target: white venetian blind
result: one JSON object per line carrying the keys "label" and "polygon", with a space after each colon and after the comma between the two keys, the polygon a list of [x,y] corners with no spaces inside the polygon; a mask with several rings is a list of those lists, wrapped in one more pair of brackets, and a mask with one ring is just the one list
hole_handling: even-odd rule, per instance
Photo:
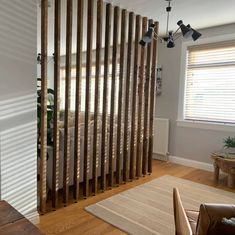
{"label": "white venetian blind", "polygon": [[187,55],[186,87],[185,88],[184,115],[184,119],[189,120],[195,120],[212,122],[235,123],[235,41],[228,41],[226,42],[214,43],[196,46],[188,48]]}

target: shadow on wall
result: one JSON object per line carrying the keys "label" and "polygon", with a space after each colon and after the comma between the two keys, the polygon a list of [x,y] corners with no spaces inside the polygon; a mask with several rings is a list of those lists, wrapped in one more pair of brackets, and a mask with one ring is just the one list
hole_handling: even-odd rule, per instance
{"label": "shadow on wall", "polygon": [[[1,122],[6,120],[20,115],[24,115],[33,111],[35,112],[36,110],[36,106],[34,102],[31,101],[36,98],[35,94],[27,94],[25,95],[19,96],[14,98],[8,99],[1,98],[2,101],[0,101],[0,120]],[[0,126],[0,130],[5,127]]]}
{"label": "shadow on wall", "polygon": [[36,109],[36,94],[26,94],[16,98],[6,99],[0,102],[0,151],[1,163],[0,167],[1,177],[1,200],[6,200],[20,212],[24,215],[29,218],[31,214],[37,212],[37,153],[36,149],[37,141],[37,132]]}

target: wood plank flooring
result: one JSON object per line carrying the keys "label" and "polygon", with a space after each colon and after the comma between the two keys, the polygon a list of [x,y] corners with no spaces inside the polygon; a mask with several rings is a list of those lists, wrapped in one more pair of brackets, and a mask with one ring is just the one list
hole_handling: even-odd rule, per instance
{"label": "wood plank flooring", "polygon": [[[150,175],[128,183],[120,186],[111,190],[101,193],[94,197],[90,197],[86,200],[82,200],[77,203],[64,208],[58,209],[57,211],[49,213],[40,217],[40,223],[38,226],[42,232],[43,232],[47,235],[53,235],[57,234],[62,235],[78,235],[82,234],[89,235],[101,235],[106,234],[113,235],[126,234],[109,224],[101,220],[86,212],[84,208],[89,205],[97,202],[114,195],[125,190],[132,188],[138,185],[142,184],[166,174],[182,178],[207,185],[214,186],[213,181],[213,173],[197,169],[171,163],[154,160],[153,163],[153,173]],[[226,185],[226,178],[222,176],[220,183],[217,187],[225,190],[234,192],[235,194],[235,189],[231,190]]]}

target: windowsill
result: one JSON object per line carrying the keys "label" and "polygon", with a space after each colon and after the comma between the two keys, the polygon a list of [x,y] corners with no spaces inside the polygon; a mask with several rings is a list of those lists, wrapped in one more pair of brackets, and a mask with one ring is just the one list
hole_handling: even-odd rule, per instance
{"label": "windowsill", "polygon": [[233,125],[234,124],[213,123],[209,122],[195,121],[181,120],[177,120],[177,126],[182,127],[196,128],[209,130],[213,130],[229,132],[234,132],[235,130],[235,124]]}

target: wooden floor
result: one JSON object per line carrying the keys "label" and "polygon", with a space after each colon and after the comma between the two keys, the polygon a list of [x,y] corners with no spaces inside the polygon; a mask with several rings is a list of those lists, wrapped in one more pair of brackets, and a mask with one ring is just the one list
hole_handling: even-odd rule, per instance
{"label": "wooden floor", "polygon": [[[110,234],[114,235],[119,234],[126,234],[121,231],[101,220],[86,212],[84,209],[86,206],[97,202],[123,191],[144,183],[164,175],[170,175],[186,179],[208,185],[215,186],[213,183],[213,173],[205,171],[179,165],[167,162],[163,162],[155,160],[153,162],[153,171],[152,175],[141,178],[140,179],[110,190],[109,190],[94,197],[89,197],[88,199],[80,201],[67,207],[59,209],[57,211],[49,213],[40,217],[40,223],[38,226],[42,232],[43,232],[47,235],[52,235],[56,234],[63,235],[81,235],[86,234],[93,235]],[[235,190],[228,189],[226,185],[226,178],[223,176],[218,187],[225,190],[235,192]]]}

